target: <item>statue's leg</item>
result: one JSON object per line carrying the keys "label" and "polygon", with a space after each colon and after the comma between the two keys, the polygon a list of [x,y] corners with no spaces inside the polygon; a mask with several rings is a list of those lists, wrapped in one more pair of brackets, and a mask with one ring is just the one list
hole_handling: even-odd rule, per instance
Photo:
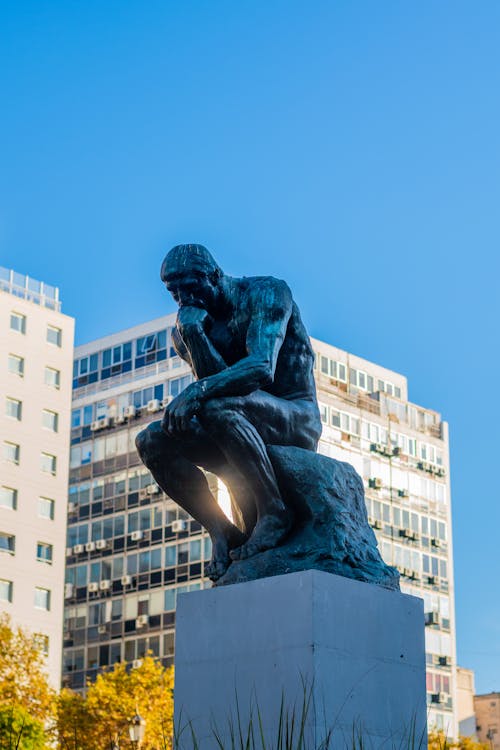
{"label": "statue's leg", "polygon": [[309,428],[314,432],[315,413],[312,409],[310,418],[307,405],[302,409],[295,404],[259,391],[245,397],[231,397],[210,400],[204,404],[198,416],[203,427],[225,456],[229,465],[239,472],[255,499],[257,522],[250,538],[240,547],[231,551],[232,559],[245,559],[261,551],[277,546],[291,528],[293,517],[291,511],[286,508],[281,497],[273,467],[267,453],[266,444],[297,445],[314,449],[316,436],[309,438]]}
{"label": "statue's leg", "polygon": [[213,581],[223,575],[230,563],[229,550],[241,544],[246,538],[227,518],[211,493],[205,476],[196,464],[201,465],[214,472],[220,473],[219,467],[225,463],[224,457],[205,434],[202,441],[196,440],[198,436],[186,435],[186,442],[169,436],[161,429],[161,423],[157,421],[150,424],[136,437],[136,446],[143,462],[151,472],[159,486],[206,529],[211,536],[213,551],[211,563],[206,569],[207,574]]}

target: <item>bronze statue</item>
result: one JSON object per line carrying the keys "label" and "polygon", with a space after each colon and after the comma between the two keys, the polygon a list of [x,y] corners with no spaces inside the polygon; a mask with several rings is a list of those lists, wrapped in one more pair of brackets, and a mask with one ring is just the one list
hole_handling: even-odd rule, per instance
{"label": "bronze statue", "polygon": [[[196,379],[168,405],[162,421],[153,422],[138,435],[136,443],[140,456],[162,489],[209,531],[213,546],[212,560],[205,571],[212,580],[227,583],[313,567],[355,577],[371,577],[393,589],[395,577],[377,569],[379,559],[373,533],[367,523],[362,482],[351,467],[348,479],[353,488],[357,516],[361,513],[369,560],[369,573],[361,571],[345,551],[331,551],[335,541],[332,527],[345,528],[334,519],[331,473],[335,464],[349,466],[315,454],[322,427],[318,408],[313,373],[313,350],[287,283],[269,276],[235,278],[224,274],[206,247],[194,245],[177,245],[165,256],[160,276],[179,307],[173,335],[175,350],[190,366]],[[230,490],[235,525],[229,521],[211,493],[205,476],[199,466],[219,476]],[[327,481],[318,500],[313,497],[316,476]],[[228,567],[241,568],[230,577]],[[355,558],[364,545],[357,543]],[[281,556],[268,558],[279,548]],[[286,498],[279,484],[286,488]]]}
{"label": "bronze statue", "polygon": [[[154,422],[138,436],[137,445],[140,455],[162,489],[207,529],[213,542],[213,555],[208,574],[214,581],[224,573],[232,560],[247,558],[279,544],[292,527],[293,514],[283,501],[267,450],[268,445],[289,445],[315,451],[321,431],[313,372],[314,355],[298,309],[285,282],[267,275],[240,279],[225,275],[206,248],[201,245],[178,245],[167,254],[161,269],[161,278],[179,306],[173,340],[176,351],[190,366],[196,379],[167,408],[162,422]],[[237,517],[238,528],[228,520],[211,494],[205,477],[198,466],[217,474],[228,487]]]}

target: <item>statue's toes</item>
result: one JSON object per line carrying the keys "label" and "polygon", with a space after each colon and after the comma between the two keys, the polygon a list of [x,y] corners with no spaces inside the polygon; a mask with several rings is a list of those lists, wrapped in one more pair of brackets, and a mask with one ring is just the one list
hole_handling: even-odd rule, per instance
{"label": "statue's toes", "polygon": [[214,582],[224,575],[232,560],[226,559],[223,560],[219,559],[213,559],[209,564],[205,566],[205,573],[208,578]]}

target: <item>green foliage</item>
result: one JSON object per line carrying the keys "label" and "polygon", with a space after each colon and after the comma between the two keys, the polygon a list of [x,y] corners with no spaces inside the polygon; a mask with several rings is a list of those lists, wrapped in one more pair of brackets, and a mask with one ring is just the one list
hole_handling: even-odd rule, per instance
{"label": "green foliage", "polygon": [[5,704],[0,705],[0,750],[43,750],[47,747],[46,742],[46,737],[42,722],[38,719],[34,718],[23,708],[19,706],[8,706]]}

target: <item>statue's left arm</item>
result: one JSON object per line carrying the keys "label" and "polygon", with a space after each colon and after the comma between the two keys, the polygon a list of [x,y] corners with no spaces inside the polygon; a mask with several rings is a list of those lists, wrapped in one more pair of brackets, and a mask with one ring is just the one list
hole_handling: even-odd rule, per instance
{"label": "statue's left arm", "polygon": [[293,304],[291,292],[285,282],[272,278],[266,278],[256,283],[254,288],[249,290],[250,321],[246,341],[247,356],[218,373],[201,379],[189,385],[177,399],[178,402],[170,415],[170,430],[182,430],[201,403],[210,399],[227,396],[244,396],[273,383],[278,356],[285,336]]}

